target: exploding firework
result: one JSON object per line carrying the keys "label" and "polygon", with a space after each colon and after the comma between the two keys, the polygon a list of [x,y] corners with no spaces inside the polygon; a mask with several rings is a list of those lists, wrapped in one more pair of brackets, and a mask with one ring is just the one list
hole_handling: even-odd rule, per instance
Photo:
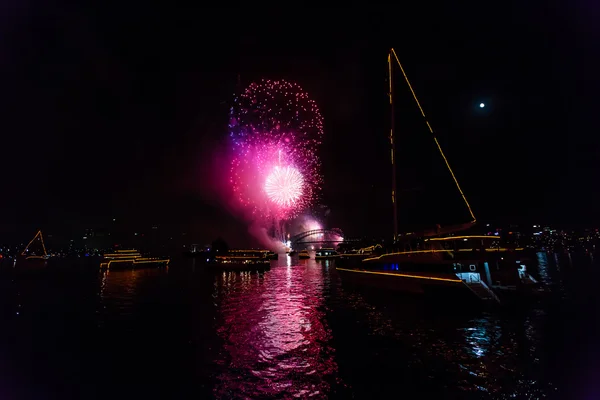
{"label": "exploding firework", "polygon": [[323,134],[323,120],[316,104],[299,85],[285,81],[264,80],[259,83],[253,83],[237,97],[231,110],[231,118],[229,126],[234,155],[231,165],[230,180],[238,202],[253,213],[257,217],[274,218],[280,220],[292,218],[314,203],[322,181],[319,171],[320,163],[316,153]]}
{"label": "exploding firework", "polygon": [[300,172],[296,169],[290,166],[282,167],[276,166],[266,179],[265,188],[266,193],[270,200],[280,206],[285,208],[292,207],[301,196],[303,192],[304,180]]}

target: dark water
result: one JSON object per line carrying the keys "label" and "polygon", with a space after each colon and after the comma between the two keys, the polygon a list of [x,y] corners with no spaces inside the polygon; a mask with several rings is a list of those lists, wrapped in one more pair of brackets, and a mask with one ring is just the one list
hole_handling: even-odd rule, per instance
{"label": "dark water", "polygon": [[168,270],[113,271],[101,274],[88,267],[64,265],[53,273],[24,276],[0,275],[0,399],[77,399],[308,398],[423,398],[434,395],[439,398],[526,399],[549,398],[589,399],[600,398],[598,327],[600,267],[588,256],[556,256],[539,253],[539,267],[535,272],[549,293],[539,300],[498,311],[472,310],[468,305],[451,301],[424,302],[389,293],[351,289],[343,285],[330,262],[301,261],[298,265],[288,265],[285,258],[265,274],[235,273],[211,274],[191,260],[174,260]]}

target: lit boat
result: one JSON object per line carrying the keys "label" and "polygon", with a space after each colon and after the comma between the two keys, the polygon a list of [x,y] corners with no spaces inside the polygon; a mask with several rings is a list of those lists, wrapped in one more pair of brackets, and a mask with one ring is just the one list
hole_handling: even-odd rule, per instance
{"label": "lit boat", "polygon": [[[359,268],[344,268],[342,264],[336,267],[343,280],[355,283],[387,288],[416,293],[441,292],[449,292],[454,295],[453,300],[461,293],[478,299],[499,302],[499,298],[491,287],[498,282],[493,279],[488,259],[488,253],[494,255],[494,261],[504,261],[503,255],[511,251],[490,244],[494,237],[482,236],[460,236],[439,237],[468,229],[476,222],[475,216],[427,119],[393,48],[388,54],[389,94],[391,114],[390,142],[391,146],[393,219],[395,251],[390,253],[364,259]],[[392,63],[395,59],[432,136],[434,142],[463,200],[471,218],[470,222],[443,228],[437,224],[435,229],[417,234],[398,235],[396,172],[392,72]],[[496,272],[501,270],[516,282],[524,280],[516,265],[520,260],[512,259],[513,264],[508,263],[504,268],[500,268],[501,263],[495,262]],[[457,245],[473,241],[478,242],[477,246],[469,246],[460,249]]]}
{"label": "lit boat", "polygon": [[342,276],[350,279],[357,278],[363,283],[369,283],[387,288],[416,293],[426,293],[436,289],[447,289],[451,287],[475,294],[479,299],[500,301],[494,290],[507,290],[530,289],[535,287],[536,280],[528,274],[519,248],[515,249],[501,248],[497,237],[493,236],[466,235],[435,238],[416,239],[405,243],[405,247],[415,250],[399,251],[365,259],[361,267],[352,269],[336,267]]}
{"label": "lit boat", "polygon": [[383,251],[382,246],[379,244],[367,247],[353,250],[339,254],[336,260],[336,266],[358,266],[362,264],[362,260],[380,255]]}
{"label": "lit boat", "polygon": [[278,255],[267,250],[229,250],[226,255],[220,255],[215,257],[213,262],[210,263],[211,267],[221,270],[245,271],[256,270],[262,271],[270,269],[270,262]]}
{"label": "lit boat", "polygon": [[461,235],[459,236],[454,236],[427,238],[416,237],[411,240],[405,240],[399,243],[396,247],[401,247],[405,251],[400,251],[384,254],[374,257],[368,257],[363,260],[364,263],[403,263],[407,262],[412,263],[434,263],[449,259],[455,261],[459,260],[468,261],[484,259],[499,259],[505,256],[513,255],[520,258],[524,257],[524,248],[511,248],[503,246],[497,236],[479,235]]}
{"label": "lit boat", "polygon": [[333,259],[339,257],[339,255],[337,251],[336,251],[332,248],[323,248],[321,249],[316,251],[315,255],[315,259],[318,260]]}
{"label": "lit boat", "polygon": [[309,259],[311,258],[309,253],[308,250],[301,250],[298,254],[298,258],[301,259]]}
{"label": "lit boat", "polygon": [[100,264],[100,268],[112,270],[117,269],[127,269],[148,268],[169,266],[168,265],[170,261],[168,258],[152,257],[144,257],[136,249],[131,249],[127,250],[118,250],[113,253],[104,254]]}
{"label": "lit boat", "polygon": [[49,257],[46,250],[41,230],[39,230],[34,237],[25,248],[22,253],[17,256],[15,260],[14,267],[20,271],[31,271],[45,269]]}
{"label": "lit boat", "polygon": [[446,261],[432,263],[372,264],[357,268],[351,268],[335,267],[343,282],[353,285],[373,287],[379,289],[387,289],[406,293],[419,294],[456,300],[461,299],[470,300],[478,300],[495,303],[501,302],[498,297],[481,276],[489,277],[489,265],[480,263],[467,264],[456,262]]}
{"label": "lit boat", "polygon": [[204,247],[199,246],[201,245],[195,244],[191,244],[183,253],[184,256],[189,257],[193,257],[203,259],[210,257],[210,249],[208,246]]}

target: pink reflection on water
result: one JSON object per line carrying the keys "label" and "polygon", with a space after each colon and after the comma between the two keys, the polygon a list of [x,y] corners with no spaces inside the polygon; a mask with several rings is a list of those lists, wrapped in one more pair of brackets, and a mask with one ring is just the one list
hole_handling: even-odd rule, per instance
{"label": "pink reflection on water", "polygon": [[218,363],[224,367],[214,392],[217,397],[260,397],[264,396],[287,397],[321,397],[327,394],[331,380],[336,378],[337,368],[330,343],[331,333],[324,319],[323,289],[328,278],[320,265],[312,262],[297,266],[287,266],[283,258],[278,265],[263,275],[243,273],[239,274],[227,273],[216,278],[215,291],[220,318],[217,322],[217,332],[224,342],[224,351]]}

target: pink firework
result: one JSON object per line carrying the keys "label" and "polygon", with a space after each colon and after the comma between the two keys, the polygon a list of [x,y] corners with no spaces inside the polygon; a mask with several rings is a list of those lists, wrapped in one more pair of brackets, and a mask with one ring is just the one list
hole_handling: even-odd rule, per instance
{"label": "pink firework", "polygon": [[315,102],[297,84],[284,81],[263,80],[259,83],[253,83],[237,97],[231,111],[231,117],[229,127],[233,148],[233,157],[230,173],[230,181],[239,203],[257,217],[288,219],[297,215],[315,202],[322,180],[319,173],[320,161],[316,155],[323,133],[323,121]]}
{"label": "pink firework", "polygon": [[267,177],[265,184],[265,191],[270,200],[279,206],[286,208],[292,207],[303,194],[304,179],[301,173],[296,169],[290,166],[283,167],[275,166],[272,172]]}

